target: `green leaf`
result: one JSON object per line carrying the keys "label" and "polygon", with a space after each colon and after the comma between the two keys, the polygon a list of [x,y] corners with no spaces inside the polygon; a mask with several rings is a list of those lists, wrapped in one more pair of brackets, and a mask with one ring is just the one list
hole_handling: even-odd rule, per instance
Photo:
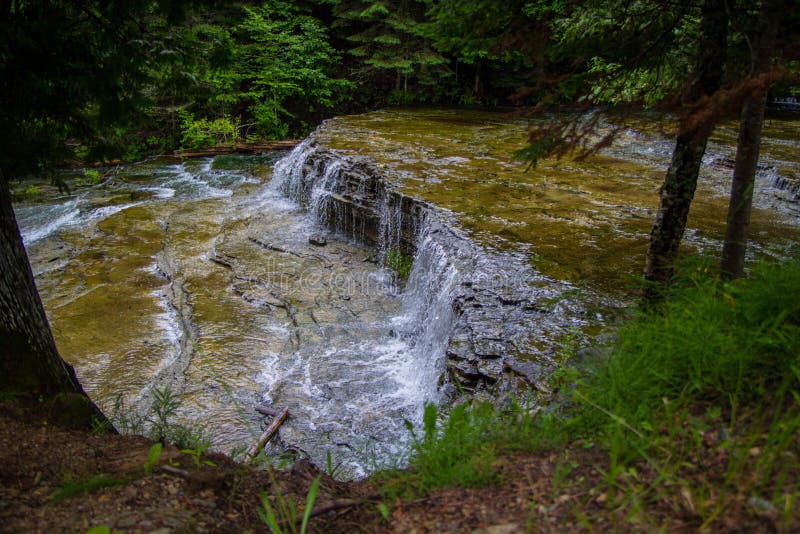
{"label": "green leaf", "polygon": [[275,515],[266,493],[262,491],[260,495],[263,509],[259,508],[257,511],[259,516],[268,527],[273,534],[282,534],[283,532],[278,523]]}

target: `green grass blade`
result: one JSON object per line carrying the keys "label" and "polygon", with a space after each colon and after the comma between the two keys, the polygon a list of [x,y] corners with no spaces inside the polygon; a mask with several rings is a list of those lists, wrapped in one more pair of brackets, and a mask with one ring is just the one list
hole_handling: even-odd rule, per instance
{"label": "green grass blade", "polygon": [[316,499],[321,478],[319,475],[313,481],[307,495],[306,504],[301,525],[301,534],[305,534],[312,510],[313,505]]}

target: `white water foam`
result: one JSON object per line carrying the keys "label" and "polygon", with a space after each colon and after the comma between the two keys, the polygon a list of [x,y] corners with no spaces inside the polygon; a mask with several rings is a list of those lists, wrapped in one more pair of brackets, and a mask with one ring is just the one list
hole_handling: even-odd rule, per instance
{"label": "white water foam", "polygon": [[24,243],[28,246],[52,234],[62,228],[76,223],[79,219],[81,213],[78,207],[80,198],[75,198],[65,202],[48,206],[39,206],[15,208],[15,213]]}
{"label": "white water foam", "polygon": [[[184,163],[180,163],[168,167],[168,176],[172,176],[163,184],[166,187],[174,189],[180,197],[208,199],[229,197],[233,195],[233,191],[230,189],[217,187],[210,184],[208,179],[204,179],[200,174],[188,172]],[[202,172],[207,173],[211,165],[211,160],[204,163]]]}
{"label": "white water foam", "polygon": [[83,198],[79,197],[64,203],[54,205],[44,209],[40,206],[29,212],[24,208],[17,210],[18,222],[24,242],[27,246],[47,237],[64,228],[83,226],[88,223],[100,221],[131,207],[141,204],[141,202],[130,203],[113,206],[106,206],[83,211],[79,206],[83,203]]}
{"label": "white water foam", "polygon": [[[410,436],[397,419],[407,419],[420,424],[425,403],[439,401],[438,382],[444,368],[444,355],[453,321],[452,295],[460,274],[445,249],[437,239],[438,233],[431,230],[432,221],[405,221],[398,196],[384,191],[383,198],[378,199],[379,245],[381,259],[391,249],[400,250],[403,227],[415,222],[418,229],[414,259],[405,291],[401,294],[402,312],[388,319],[389,323],[378,327],[389,335],[373,336],[353,344],[329,348],[318,358],[325,361],[326,370],[317,374],[325,382],[315,383],[313,366],[303,353],[294,355],[296,361],[287,367],[302,365],[300,379],[303,395],[319,404],[309,417],[337,436],[346,427],[346,433],[365,433],[367,442],[377,436],[372,448],[386,461],[402,452]],[[307,140],[275,165],[270,189],[281,191],[307,209],[317,223],[326,224],[332,219],[337,227],[355,227],[351,220],[342,220],[330,201],[347,187],[342,161],[325,159],[314,168],[309,160],[318,150]],[[349,458],[346,462],[352,475],[366,474],[366,466],[357,459]],[[326,415],[340,422],[336,429],[324,423]],[[386,277],[384,269],[369,274],[378,281]],[[308,451],[315,461],[325,460],[319,451]],[[362,391],[360,396],[342,396],[342,391]],[[286,367],[282,373],[284,378],[297,373]],[[335,411],[331,406],[335,401],[342,404]],[[279,380],[271,383],[272,389],[279,387]],[[333,207],[333,217],[328,211]],[[287,431],[291,442],[292,433]]]}

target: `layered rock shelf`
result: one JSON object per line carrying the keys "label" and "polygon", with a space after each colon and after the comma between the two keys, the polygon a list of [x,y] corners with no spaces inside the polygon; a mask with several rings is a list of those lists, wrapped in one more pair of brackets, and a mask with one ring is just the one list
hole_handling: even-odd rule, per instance
{"label": "layered rock shelf", "polygon": [[[532,270],[522,256],[487,250],[458,228],[446,210],[400,192],[392,176],[366,157],[347,157],[315,141],[313,137],[296,149],[285,166],[284,192],[302,204],[333,231],[377,248],[381,257],[389,250],[400,250],[418,261],[423,247],[432,248],[458,273],[453,287],[444,297],[452,317],[447,327],[444,361],[439,379],[440,390],[446,400],[462,394],[500,400],[506,395],[530,389],[541,394],[549,394],[548,379],[559,364],[559,342],[571,329],[585,324],[582,306],[571,297],[572,284],[547,278]],[[412,274],[407,285],[421,284],[425,274]],[[416,291],[417,287],[406,287],[406,291]]]}

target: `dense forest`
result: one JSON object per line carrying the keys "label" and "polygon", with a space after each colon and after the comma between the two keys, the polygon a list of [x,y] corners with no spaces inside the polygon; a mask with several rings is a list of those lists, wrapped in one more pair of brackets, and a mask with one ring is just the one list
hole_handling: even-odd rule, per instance
{"label": "dense forest", "polygon": [[[265,2],[169,2],[169,10],[147,2],[130,9],[124,1],[110,6],[64,2],[7,3],[4,16],[7,25],[3,79],[17,87],[3,90],[4,120],[24,120],[22,143],[29,144],[46,128],[51,147],[69,148],[73,156],[133,160],[149,153],[235,140],[275,139],[303,136],[327,116],[391,105],[514,106],[546,108],[559,105],[608,106],[632,105],[675,110],[692,103],[691,78],[696,59],[708,43],[699,5],[667,2],[576,2],[384,0],[277,0]],[[753,73],[752,36],[760,14],[756,2],[710,3],[726,24],[724,50],[714,63],[725,71],[720,84],[733,92]],[[780,60],[769,72],[774,96],[785,97],[797,93],[796,5],[775,6],[785,28],[770,48]],[[729,94],[726,101],[707,113],[730,113],[735,107]],[[61,107],[46,106],[36,99],[60,94]]]}

